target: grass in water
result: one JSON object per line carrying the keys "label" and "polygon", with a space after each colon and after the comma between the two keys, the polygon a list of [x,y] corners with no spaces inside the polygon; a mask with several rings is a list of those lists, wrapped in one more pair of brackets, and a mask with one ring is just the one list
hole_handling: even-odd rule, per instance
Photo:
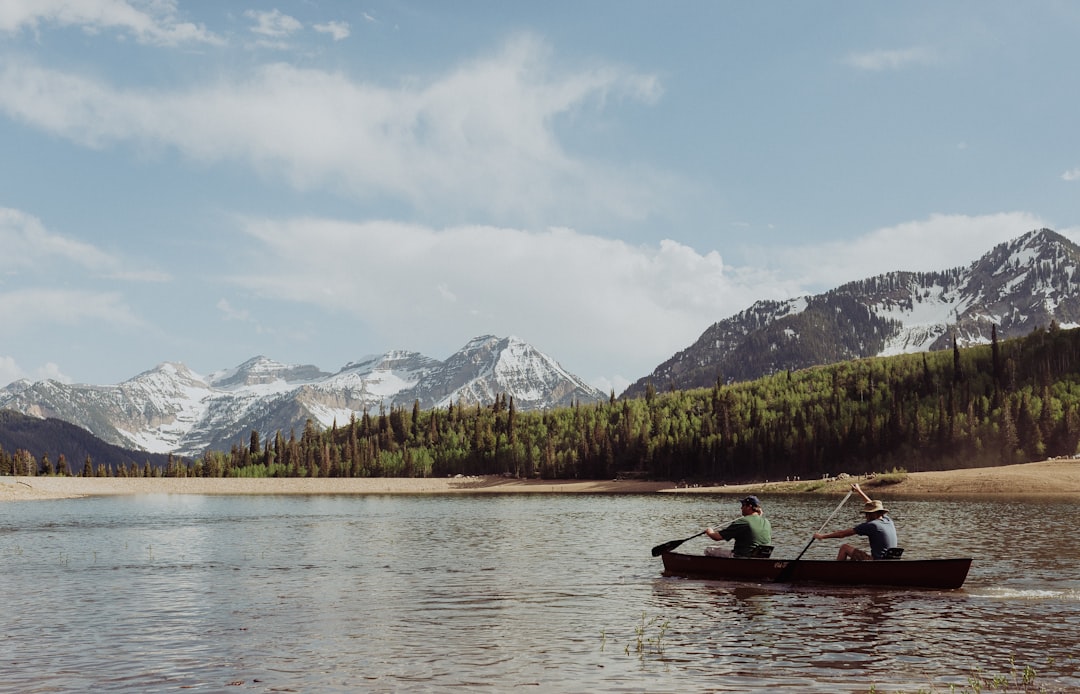
{"label": "grass in water", "polygon": [[[1014,656],[1009,656],[1010,671],[1006,674],[986,674],[976,667],[967,678],[967,686],[961,686],[950,684],[940,688],[933,685],[928,689],[916,689],[912,694],[936,694],[941,691],[951,694],[982,694],[987,691],[996,694],[1030,694],[1057,691],[1052,689],[1047,690],[1035,683],[1037,672],[1030,664],[1020,668],[1016,666]],[[869,694],[884,694],[884,690],[880,690],[873,684],[868,691]],[[908,694],[903,690],[890,690],[890,694]],[[1049,658],[1047,663],[1053,665],[1053,659]]]}
{"label": "grass in water", "polygon": [[[647,654],[662,654],[664,650],[664,638],[670,626],[670,622],[662,616],[656,616],[649,619],[643,610],[640,621],[634,628],[634,639],[625,645],[624,652],[628,655],[635,652],[639,657],[643,657]],[[601,632],[601,652],[605,649],[608,635],[605,628]]]}

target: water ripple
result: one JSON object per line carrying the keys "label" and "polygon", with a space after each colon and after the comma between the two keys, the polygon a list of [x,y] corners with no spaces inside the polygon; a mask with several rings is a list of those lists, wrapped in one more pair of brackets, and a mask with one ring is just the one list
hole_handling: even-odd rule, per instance
{"label": "water ripple", "polygon": [[[1071,503],[1040,508],[1003,502],[891,503],[907,552],[912,558],[969,554],[977,559],[963,591],[914,591],[737,584],[664,578],[647,548],[663,540],[691,535],[734,511],[729,497],[583,497],[192,497],[159,495],[0,505],[0,573],[7,588],[3,624],[7,650],[0,671],[0,691],[24,692],[226,690],[292,692],[519,690],[544,692],[745,691],[773,689],[828,692],[963,687],[973,672],[1012,675],[1030,665],[1046,691],[1080,688],[1075,646],[1080,639],[1080,551],[1040,528],[1045,517],[1072,528],[1080,513]],[[778,554],[794,555],[833,507],[833,499],[768,498]],[[836,543],[814,545],[806,556],[832,557]],[[859,519],[854,512],[837,520],[837,528]],[[984,531],[1005,524],[1011,537]],[[705,544],[694,541],[681,549],[698,553]]]}

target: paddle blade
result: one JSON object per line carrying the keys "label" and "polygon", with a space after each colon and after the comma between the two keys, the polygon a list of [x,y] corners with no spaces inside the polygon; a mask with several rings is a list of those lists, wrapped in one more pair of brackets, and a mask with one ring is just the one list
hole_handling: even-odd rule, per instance
{"label": "paddle blade", "polygon": [[672,540],[656,546],[652,548],[651,553],[653,557],[659,556],[662,554],[673,550],[687,540]]}

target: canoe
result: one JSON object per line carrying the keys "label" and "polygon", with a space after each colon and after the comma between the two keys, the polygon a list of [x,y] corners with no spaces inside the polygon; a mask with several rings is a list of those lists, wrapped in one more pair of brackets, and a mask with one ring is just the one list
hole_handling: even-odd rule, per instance
{"label": "canoe", "polygon": [[868,561],[808,560],[795,561],[770,558],[726,558],[670,552],[662,553],[664,568],[663,575],[702,579],[790,583],[809,583],[854,586],[887,586],[935,589],[956,589],[963,585],[972,562],[971,558],[921,559],[903,559]]}

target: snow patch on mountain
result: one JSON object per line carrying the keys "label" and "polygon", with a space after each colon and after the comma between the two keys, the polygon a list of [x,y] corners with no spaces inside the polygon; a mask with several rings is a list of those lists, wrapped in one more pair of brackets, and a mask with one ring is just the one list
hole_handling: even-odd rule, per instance
{"label": "snow patch on mountain", "polygon": [[879,356],[888,356],[928,350],[938,340],[947,333],[951,324],[955,322],[955,317],[966,309],[970,302],[954,291],[949,291],[939,285],[930,286],[926,296],[913,296],[911,302],[904,306],[894,302],[885,303],[879,302],[870,305],[870,309],[878,316],[900,323],[904,326],[886,340],[884,348],[879,352]]}
{"label": "snow patch on mountain", "polygon": [[1038,229],[996,246],[968,266],[929,272],[896,271],[849,283],[821,294],[783,302],[764,300],[707,328],[695,343],[677,353],[630,386],[621,397],[639,397],[652,388],[707,388],[721,379],[728,382],[758,378],[765,375],[863,357],[885,356],[948,348],[954,339],[959,347],[990,343],[993,329],[1001,340],[1024,335],[1054,323],[1063,328],[1080,324],[1080,247],[1051,229]]}
{"label": "snow patch on mountain", "polygon": [[606,396],[558,366],[557,362],[517,338],[477,337],[444,362],[411,351],[395,350],[354,361],[331,375],[311,365],[287,365],[259,355],[236,367],[214,372],[204,378],[180,363],[168,362],[115,386],[67,385],[52,381],[12,383],[0,391],[0,406],[38,417],[56,417],[82,427],[103,440],[125,448],[195,457],[208,449],[226,450],[232,445],[246,445],[252,429],[267,437],[280,430],[284,435],[303,430],[308,419],[322,427],[347,424],[353,416],[419,403],[424,408],[493,403],[498,394],[513,397],[519,410],[550,408],[576,401],[598,401]]}

